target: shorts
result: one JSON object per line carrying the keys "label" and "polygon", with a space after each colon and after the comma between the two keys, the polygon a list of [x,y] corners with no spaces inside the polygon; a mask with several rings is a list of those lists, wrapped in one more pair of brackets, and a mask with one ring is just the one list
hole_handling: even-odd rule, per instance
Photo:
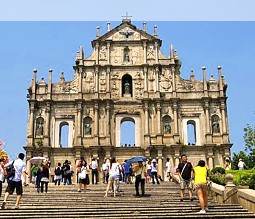
{"label": "shorts", "polygon": [[147,175],[150,176],[151,176],[151,169],[147,169]]}
{"label": "shorts", "polygon": [[192,183],[192,179],[187,180],[181,179],[180,183],[180,187],[182,191],[183,190],[186,188],[192,190],[193,186]]}
{"label": "shorts", "polygon": [[112,180],[117,180],[118,179],[118,175],[109,175],[109,180],[114,181]]}
{"label": "shorts", "polygon": [[204,183],[200,183],[195,185],[195,189],[196,191],[201,190],[202,192],[206,192],[207,190],[207,185]]}
{"label": "shorts", "polygon": [[8,183],[8,185],[6,189],[6,193],[7,191],[11,196],[16,188],[16,194],[18,195],[22,195],[23,191],[22,186],[22,181],[17,182],[15,181],[11,181],[11,179]]}

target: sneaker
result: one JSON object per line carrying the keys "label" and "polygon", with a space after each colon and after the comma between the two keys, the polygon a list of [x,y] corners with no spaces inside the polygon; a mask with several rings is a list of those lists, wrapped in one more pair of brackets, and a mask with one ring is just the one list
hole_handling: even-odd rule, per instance
{"label": "sneaker", "polygon": [[79,192],[81,192],[80,188],[78,191]]}
{"label": "sneaker", "polygon": [[182,199],[181,197],[180,202],[183,202],[183,198]]}
{"label": "sneaker", "polygon": [[209,208],[207,207],[205,207],[205,211],[208,212],[209,210]]}
{"label": "sneaker", "polygon": [[5,209],[6,202],[4,201],[3,200],[1,207],[1,209]]}
{"label": "sneaker", "polygon": [[15,205],[15,209],[19,209],[19,205]]}
{"label": "sneaker", "polygon": [[190,198],[191,203],[194,199],[195,198]]}
{"label": "sneaker", "polygon": [[207,212],[205,210],[201,210],[197,213],[201,214],[205,214]]}

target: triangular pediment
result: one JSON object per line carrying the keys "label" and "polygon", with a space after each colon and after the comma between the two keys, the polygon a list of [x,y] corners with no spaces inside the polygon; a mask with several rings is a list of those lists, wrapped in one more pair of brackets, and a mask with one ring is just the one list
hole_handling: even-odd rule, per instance
{"label": "triangular pediment", "polygon": [[160,41],[159,39],[147,33],[146,31],[138,29],[137,27],[130,22],[122,22],[122,23],[108,32],[97,39],[95,41],[139,41],[139,40]]}

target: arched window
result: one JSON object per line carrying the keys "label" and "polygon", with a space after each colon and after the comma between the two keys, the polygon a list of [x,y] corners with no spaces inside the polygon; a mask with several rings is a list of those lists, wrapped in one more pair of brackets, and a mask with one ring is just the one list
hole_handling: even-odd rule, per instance
{"label": "arched window", "polygon": [[124,118],[121,122],[121,128],[120,126],[121,132],[121,146],[126,147],[131,147],[135,146],[135,121],[131,118],[127,118],[129,119]]}
{"label": "arched window", "polygon": [[188,145],[196,145],[196,125],[195,121],[191,120],[190,119],[187,123],[187,127],[188,139],[187,138]]}
{"label": "arched window", "polygon": [[60,142],[59,143],[60,147],[68,147],[69,133],[69,124],[66,122],[61,122],[60,125],[59,140]]}
{"label": "arched window", "polygon": [[84,136],[92,135],[92,119],[90,117],[86,117],[87,118],[84,118],[83,122],[84,128],[83,127],[84,132],[83,130]]}
{"label": "arched window", "polygon": [[220,130],[219,117],[218,115],[213,115],[211,118],[212,133],[214,134],[215,133],[220,133]]}
{"label": "arched window", "polygon": [[36,119],[36,136],[43,136],[44,130],[44,119],[41,117],[40,117]]}
{"label": "arched window", "polygon": [[130,97],[134,96],[132,94],[132,78],[129,74],[125,74],[122,78],[122,96],[132,96]]}
{"label": "arched window", "polygon": [[163,134],[170,134],[172,133],[171,124],[171,117],[167,115],[163,117],[162,124]]}

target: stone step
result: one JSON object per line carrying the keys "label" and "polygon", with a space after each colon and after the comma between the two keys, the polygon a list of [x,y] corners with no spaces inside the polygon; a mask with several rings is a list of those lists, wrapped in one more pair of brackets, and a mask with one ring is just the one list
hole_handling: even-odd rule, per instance
{"label": "stone step", "polygon": [[110,192],[108,198],[103,197],[106,186],[105,184],[89,185],[87,192],[77,193],[78,185],[62,186],[49,185],[49,192],[45,195],[37,192],[33,185],[24,188],[24,194],[21,201],[20,209],[16,210],[14,208],[16,195],[10,196],[5,210],[0,210],[0,218],[96,218],[182,218],[255,218],[255,215],[238,205],[222,205],[210,200],[209,205],[210,211],[203,215],[196,213],[200,210],[197,198],[193,203],[188,198],[182,202],[179,201],[179,187],[173,183],[165,182],[158,185],[146,184],[146,193],[151,195],[146,197],[134,197],[134,184],[128,185],[122,183],[120,187],[123,192],[118,193],[116,198],[112,197]]}

